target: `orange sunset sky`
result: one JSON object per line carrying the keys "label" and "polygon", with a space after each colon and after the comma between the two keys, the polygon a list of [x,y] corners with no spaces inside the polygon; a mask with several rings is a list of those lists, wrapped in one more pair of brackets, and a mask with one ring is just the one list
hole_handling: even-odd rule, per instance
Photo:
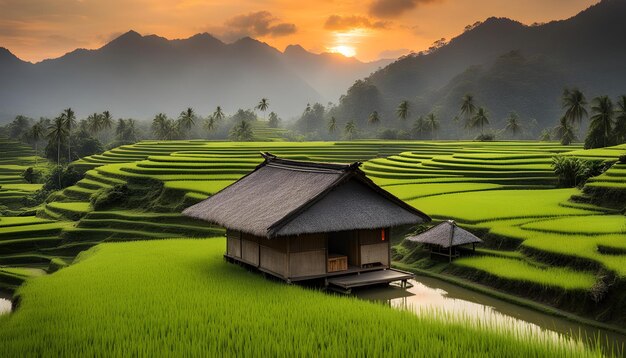
{"label": "orange sunset sky", "polygon": [[208,32],[224,41],[229,42],[247,35],[264,41],[281,50],[290,44],[299,44],[311,52],[338,52],[367,61],[394,57],[428,48],[432,42],[442,37],[449,38],[460,34],[466,25],[494,16],[511,18],[527,24],[569,18],[598,0],[534,0],[514,1],[492,0],[331,0],[305,1],[268,0],[262,1],[172,0],[0,0],[0,46],[7,48],[20,58],[33,62],[60,56],[76,48],[98,48],[116,36],[131,29],[143,34],[156,34],[170,39],[187,37],[200,32]]}

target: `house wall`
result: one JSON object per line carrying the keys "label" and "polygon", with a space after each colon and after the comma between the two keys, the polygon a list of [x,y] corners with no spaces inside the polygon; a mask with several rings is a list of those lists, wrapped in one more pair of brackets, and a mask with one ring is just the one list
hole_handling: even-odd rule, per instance
{"label": "house wall", "polygon": [[245,262],[254,266],[258,266],[260,257],[259,253],[259,249],[258,238],[252,235],[246,234],[241,234],[241,259]]}
{"label": "house wall", "polygon": [[381,264],[388,267],[390,263],[390,253],[389,230],[385,229],[384,241],[382,230],[363,230],[325,234],[310,234],[270,239],[228,230],[227,235],[227,255],[233,258],[285,279],[294,279],[315,276],[322,276],[327,274],[327,265],[329,241],[336,240],[340,243],[335,247],[348,257],[350,265],[360,267]]}
{"label": "house wall", "polygon": [[227,246],[226,251],[228,256],[235,258],[241,258],[241,243],[240,239],[241,235],[240,232],[229,230],[228,229],[226,233],[227,241]]}
{"label": "house wall", "polygon": [[390,266],[390,248],[389,229],[377,229],[373,230],[359,230],[358,234],[359,236],[359,263],[361,266],[375,264],[379,263],[386,266]]}
{"label": "house wall", "polygon": [[312,276],[326,275],[327,249],[326,251],[327,234],[309,234],[304,235],[289,237],[289,277],[294,278]]}

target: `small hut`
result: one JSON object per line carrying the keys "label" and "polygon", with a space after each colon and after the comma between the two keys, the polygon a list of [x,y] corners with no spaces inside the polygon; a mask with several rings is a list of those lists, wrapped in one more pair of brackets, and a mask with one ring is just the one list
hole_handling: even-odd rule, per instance
{"label": "small hut", "polygon": [[450,262],[455,257],[459,257],[459,251],[456,249],[462,246],[472,244],[472,250],[475,250],[475,244],[484,242],[481,239],[468,231],[458,227],[454,221],[449,220],[441,223],[424,232],[414,236],[407,237],[406,240],[428,245],[429,246],[431,255],[440,255],[448,257]]}
{"label": "small hut", "polygon": [[[429,217],[376,185],[359,168],[360,162],[347,165],[286,160],[264,152],[264,161],[255,170],[221,191],[203,201],[184,210],[184,215],[203,220],[225,227],[227,240],[225,256],[227,260],[245,264],[289,282],[318,278],[326,278],[348,274],[359,274],[359,283],[350,280],[336,281],[337,285],[347,289],[371,283],[401,281],[412,276],[408,273],[391,269],[390,238],[390,228],[402,225],[413,225],[430,221]],[[374,275],[364,275],[374,271],[385,271]]]}

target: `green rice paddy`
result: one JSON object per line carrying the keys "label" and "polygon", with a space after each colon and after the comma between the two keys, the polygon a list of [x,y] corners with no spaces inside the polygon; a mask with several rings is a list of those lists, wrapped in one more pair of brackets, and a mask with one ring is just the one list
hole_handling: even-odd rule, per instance
{"label": "green rice paddy", "polygon": [[578,356],[601,356],[600,352],[588,350],[581,344],[538,332],[532,333],[512,327],[501,327],[497,332],[488,326],[460,320],[445,320],[426,313],[421,316],[349,297],[340,297],[264,279],[237,266],[224,263],[222,256],[224,239],[180,240],[103,244],[81,255],[79,262],[52,275],[35,279],[19,290],[22,298],[19,310],[8,316],[0,317],[0,356],[328,356],[451,356],[478,357],[487,354],[502,357],[537,356],[563,357]]}
{"label": "green rice paddy", "polygon": [[[362,168],[371,179],[402,199],[433,217],[435,221],[452,219],[485,239],[486,245],[476,255],[453,263],[451,273],[460,268],[477,271],[540,292],[545,288],[587,294],[607,272],[621,282],[626,279],[626,235],[624,231],[624,217],[614,205],[604,205],[602,198],[626,192],[626,166],[617,163],[604,174],[590,180],[582,190],[556,188],[557,180],[550,165],[553,155],[568,155],[613,161],[626,151],[623,147],[609,148],[591,153],[574,146],[566,147],[553,143],[523,142],[425,142],[405,141],[301,142],[238,142],[190,141],[145,141],[112,149],[101,154],[84,158],[71,165],[85,173],[85,178],[57,195],[39,210],[36,217],[0,217],[0,263],[2,270],[18,268],[55,271],[54,259],[69,262],[81,252],[106,241],[141,241],[118,246],[140,250],[153,244],[142,241],[172,238],[198,238],[223,235],[223,230],[180,216],[180,210],[215,193],[255,168],[261,161],[259,153],[267,151],[286,158],[330,162],[364,161]],[[7,163],[6,178],[0,169],[0,204],[4,204],[3,191],[10,197],[13,191],[31,192],[37,188],[16,180],[4,189],[3,181],[15,177],[12,165],[21,165],[18,158],[32,158],[32,152],[12,142],[20,154]],[[103,209],[95,209],[91,202],[95,195],[119,185],[126,186],[133,194],[134,201]],[[198,348],[201,353],[236,352],[224,345],[212,346],[207,345]],[[169,329],[157,322],[158,327],[145,344],[145,352],[154,352],[153,334],[158,335]],[[25,286],[22,294],[25,306],[30,295],[45,299],[43,283],[38,295]],[[331,342],[317,348],[331,356],[341,342]],[[76,268],[70,267],[48,277],[39,278],[31,282],[48,282]],[[68,347],[33,348],[32,352],[67,352]],[[100,346],[122,338],[111,328],[111,338],[103,337]],[[14,290],[18,285],[4,273],[0,280]],[[116,245],[99,246],[94,250],[113,250],[105,257],[113,257]],[[12,347],[24,347],[27,342],[12,336]],[[187,282],[182,291],[195,291],[196,284]],[[136,267],[125,267],[127,275],[136,277]],[[392,352],[404,353],[408,339]],[[169,293],[165,289],[153,299],[156,303]],[[164,344],[181,349],[179,344],[168,338]],[[0,339],[7,336],[0,319]],[[9,318],[10,323],[20,325],[20,318]],[[75,267],[87,267],[90,258]],[[370,348],[353,353],[366,355]],[[619,286],[609,286],[608,295]],[[274,348],[263,347],[269,355]],[[211,281],[212,277],[202,277],[203,282]],[[135,294],[129,285],[126,294]],[[202,294],[222,296],[202,290]],[[197,334],[209,334],[203,328]],[[604,302],[609,306],[620,302]]]}

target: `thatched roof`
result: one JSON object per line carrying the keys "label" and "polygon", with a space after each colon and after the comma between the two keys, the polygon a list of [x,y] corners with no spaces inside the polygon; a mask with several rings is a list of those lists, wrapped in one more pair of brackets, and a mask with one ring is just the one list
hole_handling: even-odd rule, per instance
{"label": "thatched roof", "polygon": [[428,216],[377,186],[360,171],[358,162],[349,165],[305,162],[282,159],[265,152],[265,161],[252,172],[226,188],[205,200],[184,210],[184,215],[207,221],[230,229],[268,238],[292,235],[362,229],[374,229],[421,223],[431,220]]}
{"label": "thatched roof", "polygon": [[473,243],[482,243],[483,241],[479,238],[471,233],[457,226],[455,222],[451,220],[442,223],[426,231],[414,236],[407,237],[406,240],[414,242],[436,245],[446,248]]}

